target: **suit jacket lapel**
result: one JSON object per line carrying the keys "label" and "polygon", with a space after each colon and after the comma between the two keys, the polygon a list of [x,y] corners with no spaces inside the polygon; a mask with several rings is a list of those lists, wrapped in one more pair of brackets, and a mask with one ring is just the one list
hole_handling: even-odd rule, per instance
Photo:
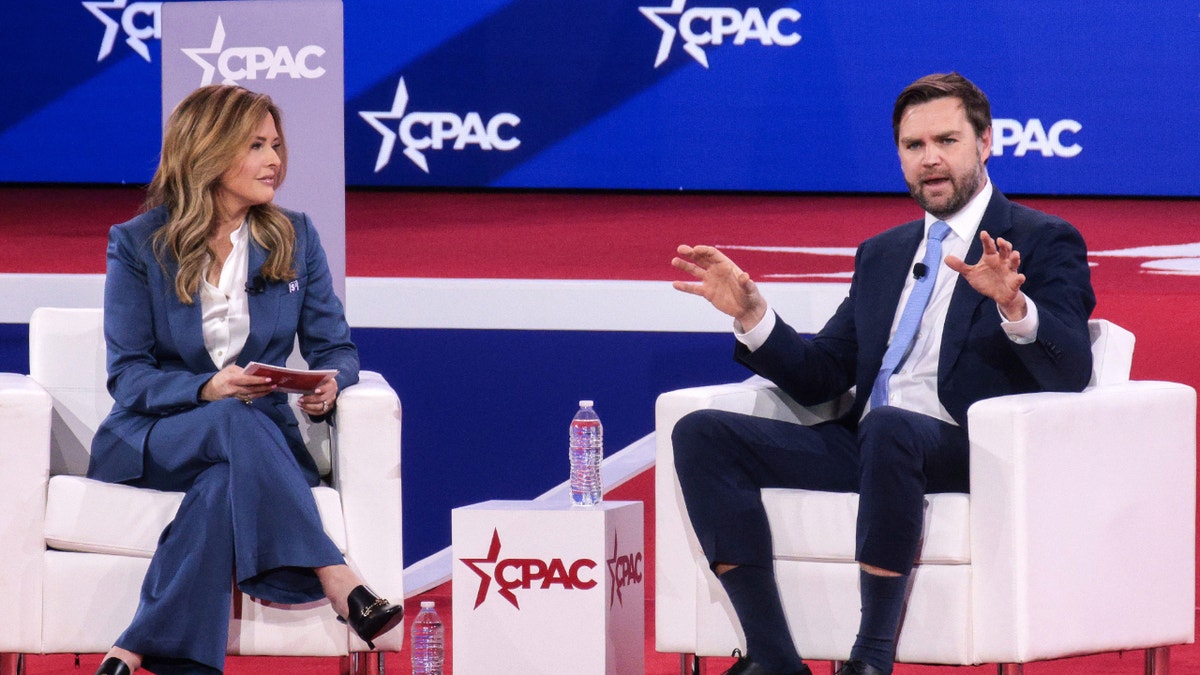
{"label": "suit jacket lapel", "polygon": [[[960,277],[956,283],[947,312],[939,359],[939,382],[944,382],[963,349],[970,326],[971,317],[986,298],[974,289],[965,278]],[[987,231],[993,239],[1006,235],[1011,226],[1011,203],[997,189],[993,194],[964,260],[968,264],[975,264],[982,258],[982,244],[979,238],[979,231]]]}
{"label": "suit jacket lapel", "polygon": [[249,243],[248,276],[247,285],[263,288],[261,292],[248,294],[248,303],[250,318],[250,331],[245,345],[237,360],[238,364],[243,366],[261,356],[269,343],[277,319],[279,283],[253,284],[255,277],[261,275],[261,270],[267,259],[267,251],[251,236]]}
{"label": "suit jacket lapel", "polygon": [[198,292],[193,299],[192,304],[188,305],[181,302],[175,294],[174,280],[178,271],[178,264],[174,261],[167,261],[161,268],[156,258],[152,258],[146,268],[158,271],[163,277],[162,290],[167,311],[166,321],[179,356],[189,368],[196,372],[211,372],[217,369],[210,356],[204,343],[203,332],[203,312]]}
{"label": "suit jacket lapel", "polygon": [[862,300],[870,308],[864,325],[875,328],[868,344],[864,345],[864,354],[877,365],[881,363],[891,335],[891,329],[900,306],[900,298],[910,273],[912,261],[924,235],[924,225],[922,221],[914,221],[903,235],[900,245],[886,248],[879,253],[879,259],[873,263],[880,275],[878,281],[863,288],[870,294]]}

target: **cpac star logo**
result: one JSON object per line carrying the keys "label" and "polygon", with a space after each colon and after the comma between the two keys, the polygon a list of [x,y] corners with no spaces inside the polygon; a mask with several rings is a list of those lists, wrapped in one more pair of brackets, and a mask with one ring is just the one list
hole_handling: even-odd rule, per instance
{"label": "cpac star logo", "polygon": [[[480,584],[477,593],[474,608],[477,609],[486,599],[488,590],[492,581],[492,574],[481,569],[481,565],[490,565],[494,566],[497,561],[501,547],[498,530],[494,530],[487,556],[483,558],[465,558],[459,559],[480,578]],[[511,591],[500,591],[501,595],[515,607],[519,607],[516,597]]]}
{"label": "cpac star logo", "polygon": [[476,596],[474,609],[479,608],[486,600],[493,580],[497,587],[497,593],[515,608],[520,609],[515,589],[533,589],[546,590],[558,585],[564,590],[585,590],[595,587],[598,582],[593,578],[584,578],[584,571],[596,568],[596,561],[580,557],[568,566],[560,557],[546,561],[535,558],[500,558],[501,543],[498,531],[494,529],[487,555],[482,558],[461,558],[460,561],[479,577],[480,583]]}
{"label": "cpac star logo", "polygon": [[266,79],[272,80],[282,75],[297,79],[314,79],[322,77],[327,71],[316,61],[325,54],[325,49],[317,45],[307,45],[294,53],[288,46],[282,45],[274,49],[262,46],[248,47],[224,47],[226,35],[222,20],[218,17],[210,45],[206,47],[182,48],[181,51],[202,68],[201,86],[211,84],[217,71],[223,76],[222,84],[235,84],[243,80],[256,80],[261,75]]}
{"label": "cpac star logo", "polygon": [[1073,158],[1083,150],[1079,143],[1064,143],[1063,137],[1068,135],[1073,136],[1079,133],[1083,128],[1081,123],[1072,119],[1062,119],[1052,123],[1047,130],[1040,119],[1034,117],[1026,122],[1016,119],[992,118],[993,134],[992,157],[1004,156],[1006,147],[1015,147],[1012,156],[1022,157],[1031,152],[1038,152],[1044,157]]}
{"label": "cpac star logo", "polygon": [[[765,18],[761,8],[749,7],[744,12],[728,7],[696,7],[685,10],[687,0],[673,0],[668,7],[642,6],[637,9],[663,33],[654,65],[657,69],[669,56],[676,35],[680,35],[684,43],[683,50],[705,68],[710,67],[704,47],[708,45],[721,46],[727,38],[732,38],[732,44],[739,46],[753,40],[765,46],[794,46],[802,37],[793,30],[785,32],[783,23],[794,24],[802,18],[800,12],[790,7],[780,8]],[[675,26],[664,17],[679,16]]]}
{"label": "cpac star logo", "polygon": [[221,52],[225,39],[225,31],[222,20],[218,17],[211,43],[208,48],[182,48],[183,53],[203,69],[203,75],[201,81],[202,86],[211,85],[215,71],[215,67],[204,58],[205,55],[215,55]]}
{"label": "cpac star logo", "polygon": [[[127,0],[87,0],[82,3],[83,7],[103,24],[105,29],[97,60],[102,61],[111,54],[119,32],[123,29],[126,35],[125,43],[146,61],[151,62],[150,51],[145,41],[151,39],[161,39],[161,2],[137,2],[127,5]],[[119,22],[104,10],[121,10]]]}
{"label": "cpac star logo", "polygon": [[[406,112],[410,100],[404,77],[400,77],[391,108],[386,111],[360,111],[359,115],[380,134],[382,139],[374,170],[378,174],[390,161],[398,135],[405,147],[403,154],[426,174],[430,173],[429,164],[423,150],[442,150],[448,141],[453,141],[452,150],[461,151],[468,145],[475,145],[484,150],[510,151],[518,147],[522,141],[514,136],[505,138],[501,133],[503,127],[516,127],[521,121],[517,115],[508,112],[495,115],[485,124],[479,112],[469,112],[463,117],[451,112]],[[382,120],[398,121],[398,133]]]}
{"label": "cpac star logo", "polygon": [[[395,93],[392,106],[389,111],[379,111],[375,112],[359,111],[360,116],[377,131],[381,134],[382,139],[374,171],[378,173],[389,163],[398,134],[380,120],[403,120],[409,97],[404,78],[401,76]],[[403,153],[426,173],[429,173],[428,164],[423,154],[409,146]]]}
{"label": "cpac star logo", "polygon": [[621,589],[630,584],[640,584],[643,580],[643,552],[622,555],[618,553],[618,535],[614,530],[613,556],[606,560],[610,583],[610,594],[609,607],[614,606],[614,600],[618,602],[623,606],[623,599]]}
{"label": "cpac star logo", "polygon": [[[681,15],[687,0],[673,0],[669,7],[655,7],[643,6],[638,8],[640,13],[652,22],[663,34],[661,39],[654,66],[656,68],[666,61],[677,33],[677,29],[664,19],[662,15]],[[707,59],[704,53],[698,47],[693,51],[693,45],[687,44],[684,49],[707,68]]]}

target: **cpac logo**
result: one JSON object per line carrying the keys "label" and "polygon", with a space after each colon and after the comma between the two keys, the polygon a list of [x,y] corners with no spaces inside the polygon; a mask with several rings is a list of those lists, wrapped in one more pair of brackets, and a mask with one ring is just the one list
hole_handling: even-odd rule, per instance
{"label": "cpac logo", "polygon": [[504,137],[502,133],[504,127],[516,127],[521,121],[517,115],[510,113],[500,113],[492,117],[485,123],[478,112],[468,112],[465,117],[449,112],[406,112],[409,97],[404,79],[401,76],[390,111],[359,111],[360,116],[383,136],[374,171],[378,173],[389,164],[398,133],[380,120],[399,120],[398,131],[405,148],[403,154],[426,174],[430,172],[425,150],[443,150],[448,142],[453,141],[453,150],[460,151],[473,144],[484,150],[512,151],[522,143],[516,136]]}
{"label": "cpac logo", "polygon": [[[151,55],[145,41],[151,39],[161,39],[161,2],[136,2],[127,5],[127,0],[90,0],[82,3],[84,7],[105,26],[105,32],[99,52],[97,62],[102,61],[110,55],[119,31],[123,30],[126,36],[125,43],[146,61],[151,62]],[[119,22],[107,14],[104,10],[122,10]]]}
{"label": "cpac logo", "polygon": [[1064,134],[1075,134],[1081,131],[1082,125],[1075,120],[1065,119],[1057,121],[1047,131],[1040,119],[1034,118],[1025,123],[1014,119],[992,119],[993,139],[992,156],[1003,156],[1006,147],[1015,147],[1012,156],[1022,157],[1031,151],[1040,152],[1043,157],[1071,158],[1079,154],[1083,148],[1077,143],[1064,146],[1063,139]]}
{"label": "cpac logo", "polygon": [[[514,591],[518,589],[527,590],[536,587],[545,590],[557,585],[566,590],[586,590],[594,587],[597,581],[584,571],[596,568],[596,562],[585,558],[576,560],[568,565],[560,558],[545,561],[534,558],[500,558],[501,545],[498,530],[494,530],[487,556],[483,558],[460,558],[461,562],[479,576],[480,582],[474,607],[478,608],[487,598],[488,591],[494,579],[497,587],[497,593],[519,610],[519,604]],[[490,574],[481,568],[488,565],[493,566]]]}
{"label": "cpac logo", "polygon": [[[695,7],[684,11],[687,0],[672,0],[671,5],[666,7],[639,6],[639,11],[663,32],[654,66],[656,68],[666,61],[677,33],[683,38],[683,49],[705,68],[709,67],[705,46],[720,46],[730,37],[732,44],[740,46],[753,39],[765,46],[793,46],[802,39],[794,30],[794,24],[802,18],[800,12],[790,7],[780,8],[764,18],[762,10],[756,7],[747,8],[744,13],[735,8],[721,7]],[[672,26],[663,16],[678,15],[677,26]]]}
{"label": "cpac logo", "polygon": [[610,596],[609,607],[613,606],[615,600],[623,604],[621,589],[630,584],[641,584],[643,580],[643,552],[632,554],[618,554],[618,533],[614,532],[613,556],[606,560],[609,574],[610,586]]}
{"label": "cpac logo", "polygon": [[[273,80],[280,76],[286,76],[296,79],[314,79],[322,77],[327,71],[316,61],[325,54],[325,49],[317,45],[302,46],[294,55],[289,47],[283,45],[273,49],[265,47],[224,47],[226,33],[221,18],[218,17],[210,46],[205,48],[182,48],[183,52],[204,70],[201,86],[212,84],[215,72],[219,71],[223,78],[222,84],[234,84],[243,80],[257,80],[260,75],[266,79]],[[205,57],[216,56],[215,65]]]}

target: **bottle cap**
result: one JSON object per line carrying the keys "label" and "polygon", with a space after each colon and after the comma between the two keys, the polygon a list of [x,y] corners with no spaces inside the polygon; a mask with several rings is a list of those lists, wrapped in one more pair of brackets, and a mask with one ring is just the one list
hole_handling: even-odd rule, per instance
{"label": "bottle cap", "polygon": [[592,400],[579,400],[579,407],[594,407],[594,401]]}
{"label": "bottle cap", "polygon": [[434,601],[421,601],[421,605],[420,605],[422,609],[432,609],[436,606]]}

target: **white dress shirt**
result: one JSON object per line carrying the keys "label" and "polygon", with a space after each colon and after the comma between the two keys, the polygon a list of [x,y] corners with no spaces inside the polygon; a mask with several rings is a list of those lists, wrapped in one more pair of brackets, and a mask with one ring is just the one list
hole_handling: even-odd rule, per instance
{"label": "white dress shirt", "polygon": [[[944,325],[952,294],[960,275],[943,263],[938,270],[936,282],[911,349],[889,381],[889,405],[925,414],[957,425],[941,403],[937,393],[937,370]],[[963,259],[977,235],[977,230],[993,192],[993,187],[989,180],[980,193],[958,212],[944,220],[952,231],[942,243],[942,257],[953,255]],[[1019,344],[1031,343],[1036,339],[1038,320],[1036,305],[1027,297],[1028,314],[1020,321],[1009,321],[1001,313],[1001,326],[1011,340]],[[763,320],[750,331],[743,332],[735,322],[735,337],[753,352],[766,341],[775,326],[776,314],[768,308]],[[896,310],[890,334],[895,334],[904,307],[916,281],[911,273],[907,278]],[[924,257],[927,239],[923,237],[913,259],[913,265]],[[925,219],[925,233],[939,219],[926,212]],[[864,414],[871,408],[868,401]]]}
{"label": "white dress shirt", "polygon": [[248,277],[249,230],[248,223],[244,223],[229,235],[233,247],[222,268],[216,287],[207,280],[207,264],[202,276],[201,297],[202,321],[204,344],[214,364],[220,369],[235,362],[245,345],[249,332],[249,311],[246,285]]}

